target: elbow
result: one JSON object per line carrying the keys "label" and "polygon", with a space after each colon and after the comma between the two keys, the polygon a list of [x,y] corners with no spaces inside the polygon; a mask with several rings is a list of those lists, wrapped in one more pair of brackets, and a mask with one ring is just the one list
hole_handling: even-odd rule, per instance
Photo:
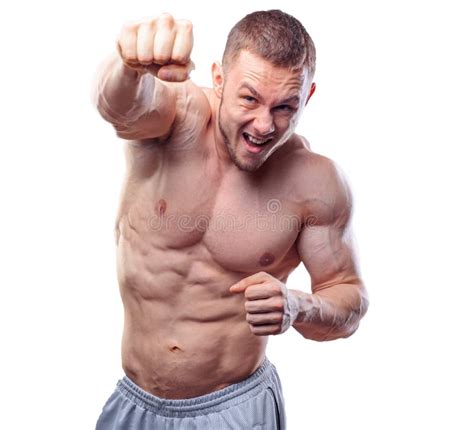
{"label": "elbow", "polygon": [[367,290],[363,284],[362,287],[360,291],[360,300],[359,309],[360,319],[366,314],[369,306],[369,298]]}
{"label": "elbow", "polygon": [[359,326],[359,322],[356,323],[346,329],[342,331],[341,330],[340,338],[342,338],[346,339],[350,337],[358,330]]}
{"label": "elbow", "polygon": [[339,321],[338,323],[333,323],[330,327],[326,327],[326,329],[321,330],[321,328],[310,330],[300,330],[300,332],[304,338],[315,341],[324,342],[340,339],[345,339],[351,337],[359,328],[360,321],[367,310],[368,303],[363,307],[361,306],[358,312],[353,312],[349,318],[343,321]]}
{"label": "elbow", "polygon": [[319,341],[330,341],[340,339],[346,339],[352,336],[357,330],[359,326],[358,322],[338,329],[332,330],[331,330]]}
{"label": "elbow", "polygon": [[351,315],[343,326],[338,330],[340,335],[336,338],[349,338],[358,330],[361,320],[367,312],[369,305],[369,301],[365,289],[361,295],[359,307],[352,312]]}
{"label": "elbow", "polygon": [[357,324],[350,327],[343,328],[339,329],[335,329],[330,330],[324,334],[320,334],[312,337],[311,338],[307,337],[309,339],[320,342],[324,342],[333,341],[339,339],[346,339],[350,337],[357,331],[359,324]]}
{"label": "elbow", "polygon": [[361,295],[361,299],[359,309],[358,316],[357,325],[354,331],[356,331],[359,325],[360,320],[364,317],[368,310],[369,306],[369,299],[366,290],[364,289]]}
{"label": "elbow", "polygon": [[345,337],[349,337],[351,335],[346,333],[348,332],[339,330],[334,326],[325,330],[317,329],[313,328],[312,330],[298,330],[305,339],[314,341],[319,342],[325,342],[334,340]]}
{"label": "elbow", "polygon": [[343,327],[338,330],[339,334],[335,339],[340,338],[348,338],[352,336],[359,328],[360,322],[363,317],[367,312],[369,305],[368,299],[366,295],[362,295],[361,298],[360,305],[357,311],[355,311]]}

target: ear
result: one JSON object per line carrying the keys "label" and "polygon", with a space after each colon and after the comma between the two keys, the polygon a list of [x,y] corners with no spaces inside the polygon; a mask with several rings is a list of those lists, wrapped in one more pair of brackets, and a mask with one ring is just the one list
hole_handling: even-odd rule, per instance
{"label": "ear", "polygon": [[310,91],[306,101],[305,103],[305,107],[309,101],[311,97],[314,93],[316,89],[316,84],[313,82],[311,85]]}
{"label": "ear", "polygon": [[218,62],[214,62],[212,65],[212,74],[213,88],[218,98],[221,98],[222,96],[224,81],[224,77],[222,65]]}

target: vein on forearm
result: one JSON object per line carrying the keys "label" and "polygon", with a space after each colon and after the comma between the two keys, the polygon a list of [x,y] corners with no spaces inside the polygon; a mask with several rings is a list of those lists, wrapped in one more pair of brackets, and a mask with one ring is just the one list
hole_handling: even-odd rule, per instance
{"label": "vein on forearm", "polygon": [[316,291],[311,294],[295,290],[290,292],[298,298],[298,314],[293,325],[303,336],[315,340],[330,340],[342,337],[347,337],[354,333],[358,326],[360,320],[366,312],[368,304],[368,300],[366,296],[365,290],[362,284],[344,283],[346,284],[339,284]]}

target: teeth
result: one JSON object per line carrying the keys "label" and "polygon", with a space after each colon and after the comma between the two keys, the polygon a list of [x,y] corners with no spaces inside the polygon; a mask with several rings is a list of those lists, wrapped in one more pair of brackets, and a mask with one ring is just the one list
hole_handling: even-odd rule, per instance
{"label": "teeth", "polygon": [[245,134],[250,142],[257,145],[261,145],[268,142],[268,141],[272,139],[262,140],[260,140],[255,138],[247,133],[245,133]]}

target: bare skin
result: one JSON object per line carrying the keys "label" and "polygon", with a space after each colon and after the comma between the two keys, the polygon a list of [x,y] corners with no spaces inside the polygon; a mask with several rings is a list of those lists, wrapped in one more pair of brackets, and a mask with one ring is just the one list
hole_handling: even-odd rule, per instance
{"label": "bare skin", "polygon": [[[268,336],[282,333],[292,326],[308,339],[327,340],[350,336],[367,309],[366,292],[358,274],[348,232],[351,205],[350,192],[331,160],[312,152],[306,140],[294,132],[299,116],[314,90],[306,71],[278,68],[248,51],[242,51],[230,70],[224,71],[218,62],[213,65],[213,88],[201,88],[188,79],[192,43],[181,32],[169,46],[167,59],[156,58],[144,58],[146,51],[127,55],[123,34],[119,42],[120,55],[114,55],[104,64],[96,97],[100,113],[115,126],[118,136],[129,140],[126,146],[127,169],[116,225],[118,277],[125,315],[122,345],[122,363],[125,374],[145,390],[160,397],[173,399],[194,397],[214,391],[244,379],[257,369],[264,357]],[[288,290],[284,282],[302,260],[311,276],[311,292]],[[180,26],[168,15],[162,15],[153,24],[153,29],[174,26],[176,34],[189,25]],[[259,146],[249,144],[243,133],[269,142]],[[175,75],[165,81],[167,67]]]}

